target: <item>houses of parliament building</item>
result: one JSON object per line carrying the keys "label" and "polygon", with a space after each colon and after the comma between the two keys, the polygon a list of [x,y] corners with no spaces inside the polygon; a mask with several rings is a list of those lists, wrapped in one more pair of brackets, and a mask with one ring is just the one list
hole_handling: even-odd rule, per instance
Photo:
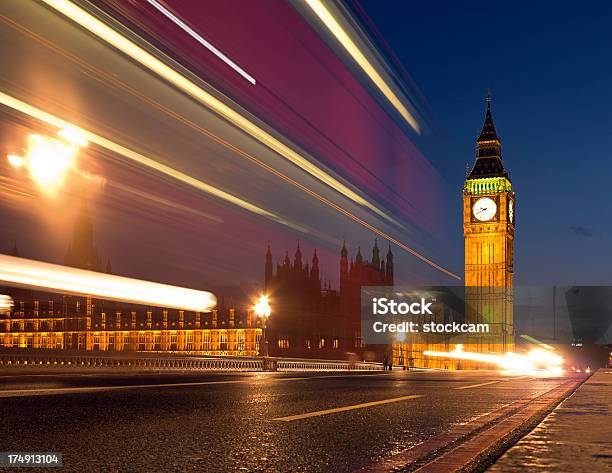
{"label": "houses of parliament building", "polygon": [[[88,297],[40,292],[17,288],[4,288],[1,292],[12,297],[15,305],[11,311],[0,314],[0,347],[13,348],[99,351],[162,352],[219,355],[258,356],[261,350],[262,323],[250,307],[240,310],[222,301],[210,312],[204,313],[138,305]],[[383,258],[375,241],[371,261],[365,260],[359,249],[354,259],[350,259],[345,244],[340,251],[340,287],[337,291],[321,281],[317,251],[309,262],[304,262],[299,243],[292,262],[286,252],[284,259],[274,267],[270,246],[265,256],[265,290],[272,300],[274,312],[268,323],[266,334],[269,355],[337,359],[361,350],[359,289],[363,285],[393,285],[393,255],[390,247]],[[95,242],[87,202],[83,200],[75,223],[73,236],[65,257],[65,265],[92,271],[113,273],[110,259],[103,265]],[[13,249],[13,256],[20,256],[16,244]]]}
{"label": "houses of parliament building", "polygon": [[[37,349],[116,351],[192,353],[216,355],[237,355],[254,356],[258,354],[261,332],[260,322],[250,309],[241,313],[222,302],[209,313],[205,313],[146,306],[98,299],[90,297],[38,292],[25,289],[5,288],[2,293],[10,295],[14,302],[13,310],[0,315],[0,346]],[[72,241],[68,248],[65,259],[65,265],[97,272],[103,271],[101,259],[93,237],[93,227],[89,214],[87,202],[83,200],[75,223]],[[104,270],[108,273],[112,272],[111,261],[107,260]],[[13,256],[20,256],[16,244],[13,250]]]}
{"label": "houses of parliament building", "polygon": [[351,355],[362,357],[365,348],[361,338],[360,302],[362,286],[393,286],[394,276],[394,266],[393,255],[390,246],[383,257],[375,240],[370,261],[364,259],[359,247],[354,259],[350,259],[345,243],[340,250],[340,283],[339,290],[332,289],[330,284],[321,284],[318,255],[315,251],[309,264],[305,261],[298,243],[292,262],[287,252],[282,262],[274,267],[271,249],[267,250],[265,270],[265,291],[273,302],[277,316],[271,317],[268,326],[269,330],[270,354],[281,356],[327,358],[344,358]]}

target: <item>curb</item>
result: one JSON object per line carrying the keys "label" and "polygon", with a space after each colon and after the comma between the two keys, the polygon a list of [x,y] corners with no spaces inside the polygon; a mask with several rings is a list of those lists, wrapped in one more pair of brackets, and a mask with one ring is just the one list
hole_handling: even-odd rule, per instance
{"label": "curb", "polygon": [[569,380],[546,392],[531,398],[521,399],[482,416],[470,423],[458,426],[446,432],[384,460],[366,466],[354,473],[410,472],[431,473],[446,473],[456,471],[464,472],[481,471],[491,464],[518,440],[537,425],[562,401],[577,389],[587,378],[577,380]]}

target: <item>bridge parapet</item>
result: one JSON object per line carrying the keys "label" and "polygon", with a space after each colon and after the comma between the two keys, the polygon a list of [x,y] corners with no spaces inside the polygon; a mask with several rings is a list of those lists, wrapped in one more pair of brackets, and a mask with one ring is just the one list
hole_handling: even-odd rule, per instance
{"label": "bridge parapet", "polygon": [[99,354],[85,353],[71,354],[52,352],[29,353],[23,352],[0,352],[0,370],[22,369],[45,369],[88,370],[93,369],[123,371],[277,371],[285,372],[312,371],[326,372],[331,371],[382,371],[382,365],[378,363],[337,360],[328,360],[264,357],[219,356],[134,354]]}

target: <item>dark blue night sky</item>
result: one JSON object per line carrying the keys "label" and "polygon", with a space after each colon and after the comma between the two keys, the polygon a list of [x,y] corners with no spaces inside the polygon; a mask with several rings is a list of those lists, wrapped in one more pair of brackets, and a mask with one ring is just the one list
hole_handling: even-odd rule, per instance
{"label": "dark blue night sky", "polygon": [[362,6],[426,97],[433,112],[433,129],[422,148],[449,182],[449,205],[454,206],[455,221],[448,228],[456,228],[457,255],[462,255],[461,190],[467,162],[473,162],[475,140],[484,120],[486,88],[491,87],[493,96],[493,117],[502,142],[504,163],[510,171],[517,197],[516,284],[591,283],[610,283],[612,258],[612,62],[609,55],[612,50],[612,4],[606,2],[579,4],[572,2],[384,2],[364,0]]}

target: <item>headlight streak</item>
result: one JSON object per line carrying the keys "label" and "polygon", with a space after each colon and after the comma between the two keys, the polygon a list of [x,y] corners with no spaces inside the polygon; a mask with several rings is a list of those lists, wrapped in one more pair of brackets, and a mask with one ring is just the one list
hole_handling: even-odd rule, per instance
{"label": "headlight streak", "polygon": [[420,134],[421,130],[420,126],[415,117],[411,114],[374,67],[346,32],[321,0],[303,0],[305,2],[344,48],[400,114],[414,130],[416,133]]}
{"label": "headlight streak", "polygon": [[256,85],[256,81],[254,77],[249,74],[243,69],[195,31],[179,18],[157,1],[155,0],[147,0],[149,4],[150,4],[194,39],[210,51],[253,85]]}
{"label": "headlight streak", "polygon": [[354,202],[370,210],[394,224],[400,225],[395,219],[356,193],[289,147],[212,95],[183,76],[150,53],[117,32],[96,18],[68,0],[40,0],[86,29],[183,91],[274,151],[281,156]]}
{"label": "headlight streak", "polygon": [[422,353],[426,356],[475,361],[496,365],[500,369],[503,374],[514,375],[530,375],[559,376],[564,372],[562,365],[564,361],[562,357],[542,348],[535,348],[531,350],[526,354],[522,354],[511,352],[507,352],[503,354],[495,354],[463,351],[463,345],[458,344],[454,350],[449,352],[433,351],[425,351]]}
{"label": "headlight streak", "polygon": [[90,296],[139,304],[203,312],[210,311],[216,304],[216,297],[211,292],[201,291],[158,283],[74,268],[5,255],[0,255],[0,281],[14,285],[86,296]]}
{"label": "headlight streak", "polygon": [[[303,191],[320,202],[330,207],[383,238],[393,243],[422,261],[443,273],[457,280],[462,280],[459,276],[444,268],[405,244],[364,221],[360,218],[288,176],[277,170],[270,165],[262,161],[184,117],[159,103],[110,74],[91,65],[32,32],[7,17],[0,16],[2,21],[38,42],[60,54],[84,68],[102,77],[107,81],[117,85],[136,97],[213,140],[252,162],[265,169],[269,172]],[[306,229],[298,227],[294,224],[286,224],[305,233],[310,233]],[[18,109],[24,113],[29,113],[25,110]],[[35,117],[45,121],[39,115]]]}

